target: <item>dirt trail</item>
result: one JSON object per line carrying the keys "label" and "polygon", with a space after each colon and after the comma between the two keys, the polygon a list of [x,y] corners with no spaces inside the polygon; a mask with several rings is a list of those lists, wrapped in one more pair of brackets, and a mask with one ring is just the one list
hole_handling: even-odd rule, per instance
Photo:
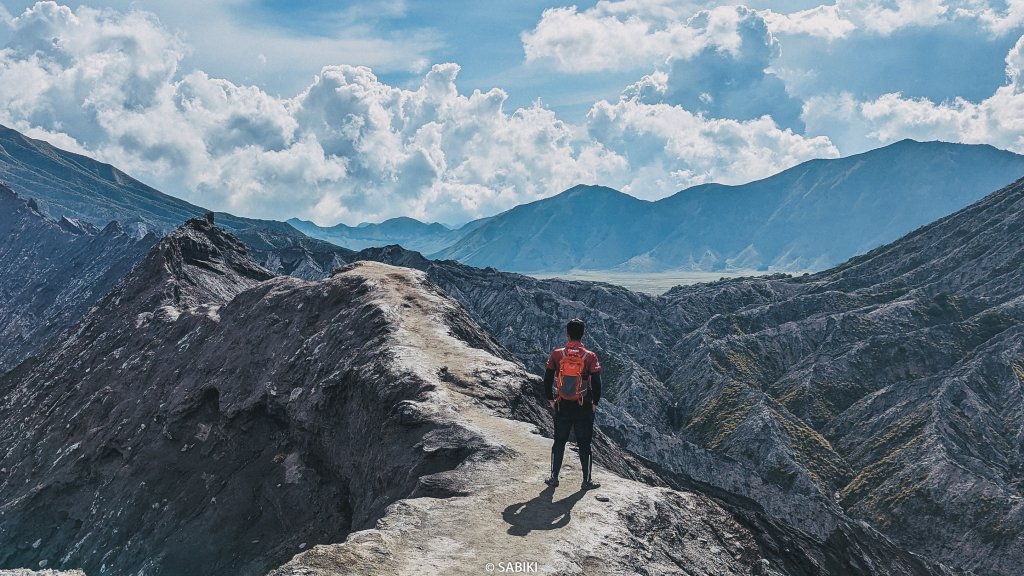
{"label": "dirt trail", "polygon": [[[552,489],[543,484],[549,467],[551,440],[537,434],[534,426],[498,416],[475,399],[477,386],[517,386],[526,376],[522,369],[485,351],[470,347],[450,334],[444,316],[455,304],[425,288],[423,273],[379,264],[361,263],[345,273],[369,278],[378,294],[378,303],[398,328],[393,342],[399,369],[416,373],[437,387],[426,402],[430,409],[449,412],[451,420],[484,439],[505,457],[471,458],[447,475],[461,485],[463,495],[444,498],[421,497],[394,502],[375,529],[352,533],[343,544],[318,546],[296,557],[272,575],[383,574],[476,574],[501,573],[594,574],[633,574],[642,568],[653,573],[704,574],[751,574],[751,566],[759,566],[752,539],[721,508],[702,496],[653,487],[619,477],[595,465],[594,478],[603,484],[597,491],[580,492],[580,464],[573,451],[567,451],[559,487]],[[452,378],[437,377],[445,367]],[[451,381],[469,383],[468,387],[455,386]]]}

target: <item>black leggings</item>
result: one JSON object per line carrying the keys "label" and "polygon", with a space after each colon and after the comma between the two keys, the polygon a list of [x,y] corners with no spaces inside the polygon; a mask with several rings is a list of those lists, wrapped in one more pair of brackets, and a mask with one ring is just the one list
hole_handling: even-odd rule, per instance
{"label": "black leggings", "polygon": [[591,465],[592,453],[591,442],[593,434],[594,414],[592,404],[588,401],[582,406],[575,402],[562,400],[558,402],[554,417],[554,439],[551,458],[551,475],[556,478],[561,468],[566,444],[571,433],[574,429],[584,480],[589,481],[591,477]]}

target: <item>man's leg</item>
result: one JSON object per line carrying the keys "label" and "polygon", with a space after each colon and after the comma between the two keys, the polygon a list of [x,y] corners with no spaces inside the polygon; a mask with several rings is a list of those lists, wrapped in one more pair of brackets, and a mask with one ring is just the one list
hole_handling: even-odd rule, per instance
{"label": "man's leg", "polygon": [[585,490],[597,488],[601,485],[592,480],[592,442],[594,419],[594,413],[592,407],[588,404],[584,406],[575,422],[575,431],[582,471],[583,478],[581,488]]}
{"label": "man's leg", "polygon": [[565,447],[572,429],[572,421],[565,412],[563,408],[555,411],[554,420],[554,441],[552,446],[550,476],[545,482],[552,486],[557,486],[559,473],[561,468],[564,455]]}

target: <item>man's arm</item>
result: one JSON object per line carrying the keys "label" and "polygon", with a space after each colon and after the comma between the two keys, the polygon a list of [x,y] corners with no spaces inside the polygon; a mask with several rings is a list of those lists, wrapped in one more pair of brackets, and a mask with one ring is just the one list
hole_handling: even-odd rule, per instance
{"label": "man's arm", "polygon": [[555,369],[548,367],[550,368],[546,368],[543,384],[546,399],[550,401],[554,401],[553,389],[553,385],[555,373]]}
{"label": "man's arm", "polygon": [[546,363],[546,367],[543,385],[545,397],[548,401],[551,408],[555,408],[555,401],[553,391],[553,384],[559,360],[558,354],[558,350],[553,350],[550,355]]}
{"label": "man's arm", "polygon": [[601,372],[596,372],[591,375],[591,385],[592,401],[595,408],[599,402],[601,394],[602,387]]}

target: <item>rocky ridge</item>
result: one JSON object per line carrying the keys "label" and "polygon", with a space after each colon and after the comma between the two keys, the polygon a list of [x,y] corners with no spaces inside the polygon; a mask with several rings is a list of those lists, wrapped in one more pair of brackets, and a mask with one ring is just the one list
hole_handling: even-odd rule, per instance
{"label": "rocky ridge", "polygon": [[610,285],[537,279],[443,261],[426,261],[397,247],[363,251],[357,257],[416,266],[467,308],[474,319],[536,374],[569,316],[588,320],[588,342],[606,360],[609,402],[598,423],[627,449],[662,466],[665,478],[682,483],[697,482],[752,499],[771,517],[822,543],[839,534],[850,539],[864,520],[907,549],[962,570],[987,574],[1014,575],[1024,552],[1024,419],[1022,313],[1024,269],[1024,182],[1017,182],[952,215],[835,268],[814,275],[750,278],[677,288],[660,297],[638,294]]}
{"label": "rocky ridge", "polygon": [[[542,490],[550,442],[537,433],[550,431],[550,418],[540,406],[538,382],[419,271],[359,262],[318,283],[274,275],[249,257],[240,241],[199,217],[166,238],[45,355],[0,377],[0,416],[11,425],[0,428],[0,566],[84,568],[87,574],[257,574],[312,546],[276,573],[318,573],[340,566],[353,573],[419,573],[424,565],[474,575],[491,559],[534,561],[542,573],[581,571],[626,575],[642,564],[659,573],[751,574],[787,573],[730,512],[703,494],[656,487],[658,476],[601,438],[605,503],[574,490],[579,478],[569,457],[562,488]],[[556,548],[556,536],[577,545]]]}
{"label": "rocky ridge", "polygon": [[[116,220],[100,229],[84,220],[65,217],[54,220],[34,198],[26,199],[7,186],[0,184],[0,338],[0,373],[10,369],[32,354],[43,351],[64,330],[73,325],[135,265],[142,260],[160,237],[145,227],[126,227]],[[321,279],[351,259],[353,252],[321,241],[270,228],[246,228],[238,233],[249,255],[272,272],[308,279]]]}
{"label": "rocky ridge", "polygon": [[115,221],[100,229],[87,223],[66,218],[55,220],[42,213],[34,200],[22,198],[7,186],[0,183],[0,315],[0,373],[10,369],[35,351],[45,349],[64,330],[73,324],[158,242],[155,234],[136,238]]}

